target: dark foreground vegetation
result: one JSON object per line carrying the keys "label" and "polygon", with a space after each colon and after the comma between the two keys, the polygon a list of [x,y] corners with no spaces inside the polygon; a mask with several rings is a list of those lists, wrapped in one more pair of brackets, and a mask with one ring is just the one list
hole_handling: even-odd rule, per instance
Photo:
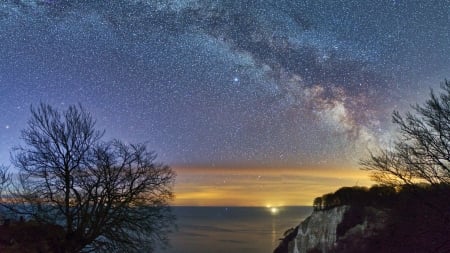
{"label": "dark foreground vegetation", "polygon": [[62,226],[56,225],[44,224],[34,221],[16,221],[6,220],[0,227],[0,252],[5,253],[33,253],[56,252],[64,252],[61,248],[61,243],[64,239],[64,230]]}

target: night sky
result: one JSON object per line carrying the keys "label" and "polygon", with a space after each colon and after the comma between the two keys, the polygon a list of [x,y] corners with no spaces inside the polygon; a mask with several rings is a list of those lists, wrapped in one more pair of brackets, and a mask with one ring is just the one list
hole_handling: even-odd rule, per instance
{"label": "night sky", "polygon": [[450,77],[450,0],[343,0],[339,1],[307,0],[236,1],[232,0],[133,0],[99,1],[39,0],[1,0],[0,5],[0,164],[9,165],[9,152],[14,145],[20,144],[20,130],[26,126],[30,106],[43,102],[61,109],[80,102],[97,120],[97,127],[106,130],[106,139],[117,138],[129,143],[144,142],[158,153],[158,160],[172,166],[178,173],[175,205],[283,205],[310,204],[312,197],[335,189],[339,186],[368,183],[367,175],[358,169],[358,160],[367,156],[367,150],[390,144],[394,131],[391,121],[392,110],[408,111],[410,104],[420,103],[427,98],[430,88],[438,89],[441,82]]}

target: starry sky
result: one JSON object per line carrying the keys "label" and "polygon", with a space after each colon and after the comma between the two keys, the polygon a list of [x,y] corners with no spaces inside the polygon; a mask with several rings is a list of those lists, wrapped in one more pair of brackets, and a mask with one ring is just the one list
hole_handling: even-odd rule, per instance
{"label": "starry sky", "polygon": [[450,0],[344,0],[336,1],[314,0],[243,0],[117,0],[113,1],[63,0],[2,0],[0,4],[0,164],[9,165],[10,149],[20,143],[20,130],[26,126],[30,106],[43,101],[61,109],[80,102],[97,120],[97,127],[106,130],[106,139],[117,138],[129,143],[144,142],[158,154],[158,160],[172,166],[178,172],[175,205],[284,205],[310,204],[312,197],[331,191],[342,185],[368,184],[367,174],[358,170],[358,161],[366,156],[368,150],[388,145],[396,131],[391,122],[392,110],[406,111],[410,104],[421,103],[428,95],[430,88],[437,89],[443,80],[450,77]]}

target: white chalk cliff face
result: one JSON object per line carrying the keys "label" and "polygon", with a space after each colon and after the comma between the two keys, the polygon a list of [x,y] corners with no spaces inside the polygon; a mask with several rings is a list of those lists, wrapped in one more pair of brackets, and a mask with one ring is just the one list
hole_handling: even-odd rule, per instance
{"label": "white chalk cliff face", "polygon": [[297,236],[289,244],[289,253],[306,253],[313,249],[318,249],[323,253],[327,253],[335,245],[337,238],[336,233],[338,225],[341,223],[345,213],[349,210],[350,206],[340,206],[324,211],[315,211],[305,220],[299,225]]}

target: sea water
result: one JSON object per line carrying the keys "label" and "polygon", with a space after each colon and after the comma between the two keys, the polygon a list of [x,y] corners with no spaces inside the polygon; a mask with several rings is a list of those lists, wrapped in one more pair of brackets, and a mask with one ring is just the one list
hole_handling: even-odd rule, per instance
{"label": "sea water", "polygon": [[271,253],[278,244],[279,239],[283,237],[283,233],[288,229],[296,226],[312,212],[312,207],[279,207],[275,209],[263,207],[174,207],[173,211],[177,218],[176,222],[178,230],[170,235],[170,242],[171,246],[167,249],[158,251],[158,253],[256,253]]}

